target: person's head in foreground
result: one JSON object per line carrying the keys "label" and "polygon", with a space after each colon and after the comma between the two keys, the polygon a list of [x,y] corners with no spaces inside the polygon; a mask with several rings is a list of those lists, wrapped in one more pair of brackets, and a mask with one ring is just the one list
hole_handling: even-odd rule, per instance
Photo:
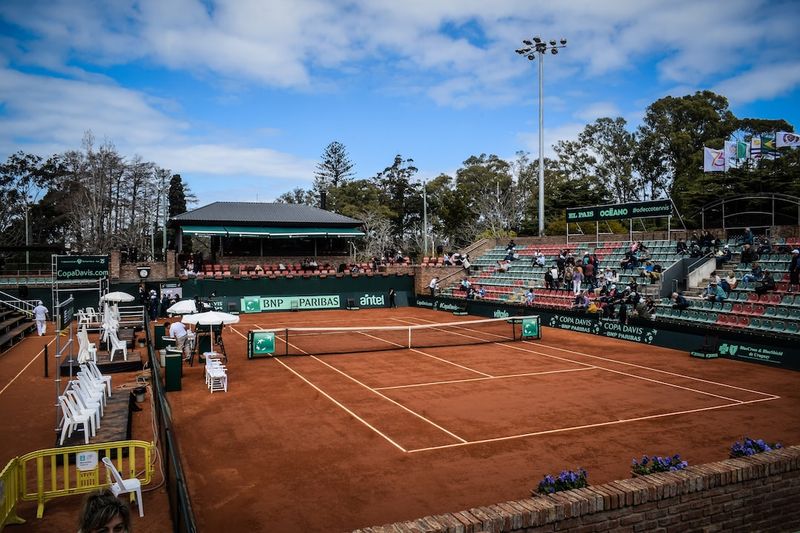
{"label": "person's head in foreground", "polygon": [[130,518],[130,512],[128,506],[117,498],[108,488],[100,491],[89,494],[85,500],[79,520],[79,533],[131,533]]}

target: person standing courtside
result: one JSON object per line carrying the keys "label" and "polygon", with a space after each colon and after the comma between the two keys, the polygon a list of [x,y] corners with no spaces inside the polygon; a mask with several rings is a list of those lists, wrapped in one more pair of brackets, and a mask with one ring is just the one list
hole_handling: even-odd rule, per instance
{"label": "person standing courtside", "polygon": [[189,359],[189,355],[186,343],[188,337],[188,333],[183,323],[179,321],[177,321],[171,324],[167,322],[164,327],[168,327],[169,336],[176,339],[176,347],[183,355],[184,359]]}
{"label": "person standing courtside", "polygon": [[45,335],[46,331],[46,327],[47,317],[49,311],[43,304],[42,300],[39,300],[36,307],[34,307],[33,312],[37,328],[38,335],[41,336]]}

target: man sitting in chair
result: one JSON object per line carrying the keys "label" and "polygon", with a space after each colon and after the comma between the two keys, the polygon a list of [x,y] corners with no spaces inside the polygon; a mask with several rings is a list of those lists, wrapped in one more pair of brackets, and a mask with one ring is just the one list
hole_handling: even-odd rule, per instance
{"label": "man sitting in chair", "polygon": [[168,322],[165,323],[165,328],[168,327],[169,336],[176,339],[176,349],[180,351],[183,354],[184,360],[189,360],[191,355],[189,347],[186,342],[188,338],[188,333],[184,323],[177,321],[171,324]]}

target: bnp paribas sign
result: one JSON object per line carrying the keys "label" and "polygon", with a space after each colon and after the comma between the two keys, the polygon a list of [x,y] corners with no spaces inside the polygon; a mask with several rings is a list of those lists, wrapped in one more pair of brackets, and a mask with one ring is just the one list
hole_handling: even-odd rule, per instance
{"label": "bnp paribas sign", "polygon": [[267,297],[255,296],[243,297],[241,300],[241,312],[246,313],[253,313],[267,311],[322,309],[335,309],[341,307],[341,300],[339,295],[319,295],[317,296],[289,296]]}
{"label": "bnp paribas sign", "polygon": [[660,217],[672,215],[672,203],[670,199],[653,201],[574,208],[567,208],[566,215],[567,222],[576,222],[641,218]]}

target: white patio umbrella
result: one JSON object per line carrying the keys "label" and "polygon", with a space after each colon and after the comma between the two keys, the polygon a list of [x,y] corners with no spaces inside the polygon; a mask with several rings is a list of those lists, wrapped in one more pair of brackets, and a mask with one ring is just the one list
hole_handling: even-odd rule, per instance
{"label": "white patio umbrella", "polygon": [[169,314],[180,315],[193,314],[197,312],[195,300],[191,299],[185,299],[177,302],[171,306],[166,310]]}
{"label": "white patio umbrella", "polygon": [[127,293],[116,291],[114,292],[110,292],[106,294],[101,297],[101,301],[108,302],[118,302],[116,303],[125,302],[130,302],[135,300],[135,297]]}
{"label": "white patio umbrella", "polygon": [[206,312],[183,316],[181,322],[186,324],[209,325],[211,326],[216,325],[237,323],[241,320],[239,316],[217,311],[210,311]]}

